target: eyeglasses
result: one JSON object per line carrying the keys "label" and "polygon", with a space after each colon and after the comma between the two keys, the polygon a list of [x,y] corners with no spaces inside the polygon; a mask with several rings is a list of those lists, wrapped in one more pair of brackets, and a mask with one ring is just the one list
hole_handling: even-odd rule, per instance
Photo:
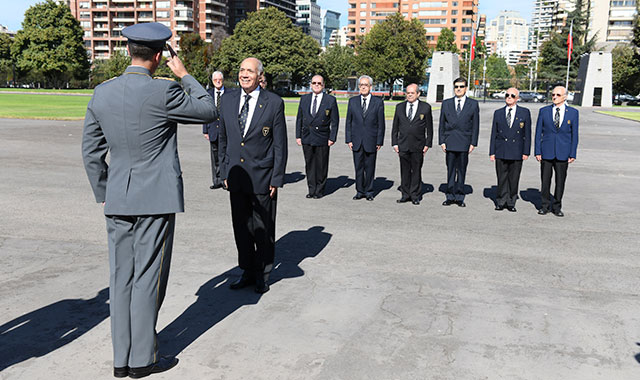
{"label": "eyeglasses", "polygon": [[506,94],[506,97],[517,98],[517,95],[515,94]]}
{"label": "eyeglasses", "polygon": [[554,93],[553,92],[552,97],[560,97],[564,95],[562,94]]}
{"label": "eyeglasses", "polygon": [[361,87],[370,87],[370,84],[366,83],[362,83],[358,85]]}
{"label": "eyeglasses", "polygon": [[457,89],[464,88],[466,88],[466,85],[455,85],[454,87]]}
{"label": "eyeglasses", "polygon": [[322,82],[311,82],[312,85],[322,85]]}

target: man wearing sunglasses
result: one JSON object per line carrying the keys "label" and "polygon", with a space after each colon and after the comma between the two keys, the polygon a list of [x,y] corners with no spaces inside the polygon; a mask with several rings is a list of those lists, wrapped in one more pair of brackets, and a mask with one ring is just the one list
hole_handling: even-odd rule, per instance
{"label": "man wearing sunglasses", "polygon": [[302,146],[305,162],[305,170],[307,178],[308,190],[307,198],[319,199],[323,197],[328,173],[329,155],[329,148],[336,142],[339,122],[339,114],[336,98],[323,92],[324,88],[324,79],[320,74],[312,77],[311,85],[312,93],[304,95],[300,101],[296,121],[296,143]]}
{"label": "man wearing sunglasses", "polygon": [[530,111],[526,108],[516,105],[519,98],[519,91],[515,88],[509,88],[506,92],[505,100],[506,106],[494,111],[490,141],[490,160],[495,162],[497,178],[497,196],[495,210],[500,211],[505,208],[511,212],[516,212],[515,203],[517,198],[518,186],[523,160],[527,160],[530,154],[531,136],[531,120]]}
{"label": "man wearing sunglasses", "polygon": [[468,156],[477,145],[479,132],[479,106],[477,101],[466,96],[467,82],[465,78],[458,78],[454,80],[454,97],[443,101],[439,121],[439,143],[446,155],[447,175],[446,199],[443,203],[444,207],[455,203],[460,207],[465,207],[464,198],[464,188]]}
{"label": "man wearing sunglasses", "polygon": [[[566,105],[567,89],[562,86],[556,86],[552,92],[552,105],[541,108],[539,112],[535,134],[535,157],[541,164],[541,192],[542,204],[538,214],[544,215],[550,212],[559,217],[565,216],[562,210],[562,201],[567,173],[568,165],[576,160],[578,141],[579,113],[576,109]],[[552,171],[555,172],[555,188],[553,203],[551,199],[550,188],[552,175]]]}

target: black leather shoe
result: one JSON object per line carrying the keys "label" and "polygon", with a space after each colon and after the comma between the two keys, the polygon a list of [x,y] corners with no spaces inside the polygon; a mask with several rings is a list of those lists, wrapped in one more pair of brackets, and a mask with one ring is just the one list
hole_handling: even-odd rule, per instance
{"label": "black leather shoe", "polygon": [[395,201],[398,203],[403,203],[408,202],[411,200],[408,198],[402,198]]}
{"label": "black leather shoe", "polygon": [[230,284],[230,288],[234,290],[240,289],[245,287],[251,285],[255,284],[255,280],[245,272],[239,279],[235,281]]}
{"label": "black leather shoe", "polygon": [[412,200],[412,204],[415,205],[419,205],[420,203],[420,201],[418,200]]}
{"label": "black leather shoe", "polygon": [[312,197],[315,199],[320,199],[324,196],[321,194],[317,194]]}
{"label": "black leather shoe", "polygon": [[210,188],[215,189],[222,188],[223,186],[223,184],[219,183],[217,184],[215,184]]}
{"label": "black leather shoe", "polygon": [[356,194],[353,198],[353,200],[357,200],[365,198],[364,194]]}
{"label": "black leather shoe", "polygon": [[508,211],[513,212],[517,212],[516,208],[513,206],[508,206],[506,207]]}
{"label": "black leather shoe", "polygon": [[308,199],[313,198],[313,195],[311,194],[307,194],[305,197]]}
{"label": "black leather shoe", "polygon": [[460,207],[466,207],[466,204],[462,201],[456,201],[456,204]]}
{"label": "black leather shoe", "polygon": [[444,206],[449,206],[453,204],[455,202],[452,200],[446,200],[441,204]]}
{"label": "black leather shoe", "polygon": [[553,214],[558,217],[563,217],[564,215],[564,213],[560,210],[556,211],[554,211]]}
{"label": "black leather shoe", "polygon": [[538,209],[538,214],[541,215],[545,215],[549,212],[548,211],[544,209],[540,209],[539,211]]}
{"label": "black leather shoe", "polygon": [[119,378],[129,377],[129,372],[130,368],[127,366],[123,367],[114,367],[114,377]]}
{"label": "black leather shoe", "polygon": [[270,289],[269,285],[267,284],[262,276],[260,276],[260,277],[256,279],[255,292],[261,294],[263,294],[269,291]]}
{"label": "black leather shoe", "polygon": [[141,378],[151,375],[149,374],[160,373],[166,371],[176,366],[178,362],[178,358],[171,356],[167,356],[165,357],[161,357],[157,362],[145,367],[129,368],[128,376],[132,378]]}
{"label": "black leather shoe", "polygon": [[367,201],[373,201],[374,199],[375,198],[371,195],[367,195],[366,198]]}
{"label": "black leather shoe", "polygon": [[504,209],[504,206],[498,205],[496,205],[495,208],[496,211],[500,211]]}
{"label": "black leather shoe", "polygon": [[212,189],[215,189],[215,185],[212,185],[208,188]]}

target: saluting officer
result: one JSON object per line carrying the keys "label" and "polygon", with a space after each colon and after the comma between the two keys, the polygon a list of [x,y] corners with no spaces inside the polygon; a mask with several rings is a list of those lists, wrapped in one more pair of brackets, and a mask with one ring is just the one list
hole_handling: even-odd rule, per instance
{"label": "saluting officer", "polygon": [[336,142],[339,122],[339,112],[335,97],[323,92],[324,88],[324,79],[320,74],[312,77],[311,85],[312,93],[304,95],[300,100],[296,122],[296,141],[298,145],[302,145],[305,162],[305,169],[309,191],[305,197],[318,199],[323,197],[328,174],[329,154],[329,148]]}
{"label": "saluting officer", "polygon": [[[112,340],[114,353],[114,376],[138,378],[165,371],[176,365],[178,360],[174,357],[159,357],[157,336],[155,328],[159,310],[164,298],[170,265],[174,233],[175,213],[184,211],[182,174],[178,157],[176,132],[178,123],[209,123],[217,117],[214,103],[206,91],[186,70],[179,58],[174,56],[167,63],[175,75],[181,79],[182,86],[173,80],[151,78],[161,60],[163,47],[172,34],[169,28],[159,23],[141,23],[126,28],[121,32],[128,40],[127,48],[132,59],[131,64],[122,75],[97,86],[88,105],[84,125],[82,147],[84,165],[97,202],[103,203],[108,235],[110,274],[110,308]],[[107,165],[107,153],[111,157]]]}
{"label": "saluting officer", "polygon": [[517,199],[518,185],[523,161],[528,159],[531,147],[531,118],[529,109],[516,105],[519,98],[519,90],[515,88],[509,88],[506,92],[505,100],[506,106],[494,111],[490,141],[490,160],[495,162],[497,178],[497,196],[495,210],[499,211],[505,208],[511,212],[516,212],[515,203]]}

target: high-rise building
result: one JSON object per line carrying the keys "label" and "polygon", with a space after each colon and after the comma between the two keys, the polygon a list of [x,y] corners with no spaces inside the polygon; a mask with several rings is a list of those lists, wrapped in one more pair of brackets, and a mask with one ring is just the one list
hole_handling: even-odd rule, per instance
{"label": "high-rise building", "polygon": [[513,11],[501,11],[496,19],[490,20],[487,30],[486,41],[496,41],[496,54],[507,59],[509,64],[514,65],[518,62],[518,57],[521,52],[528,50],[529,28],[524,18],[520,17],[519,12]]}
{"label": "high-rise building", "polygon": [[227,0],[79,0],[66,0],[74,17],[78,19],[84,31],[84,40],[87,51],[92,60],[96,58],[100,59],[109,58],[114,50],[125,50],[126,41],[121,32],[126,27],[137,23],[152,22],[159,22],[170,28],[174,33],[170,42],[176,49],[180,37],[179,32],[190,32],[199,33],[202,39],[211,43],[214,27],[228,28],[228,15]]}
{"label": "high-rise building", "polygon": [[637,13],[637,0],[592,0],[590,5],[589,14],[589,31],[588,38],[596,37],[596,43],[601,46],[604,45],[611,45],[611,47],[618,43],[628,43],[632,40],[634,23]]}
{"label": "high-rise building", "polygon": [[530,45],[531,49],[536,50],[540,47],[542,43],[548,39],[553,28],[554,16],[555,15],[559,5],[557,0],[535,0],[530,31],[531,35],[529,39],[531,43]]}
{"label": "high-rise building", "polygon": [[246,18],[248,12],[252,12],[269,7],[274,7],[284,12],[295,24],[296,20],[296,0],[229,0],[229,27],[232,32],[236,24]]}
{"label": "high-rise building", "polygon": [[1,24],[0,25],[0,33],[7,34],[11,37],[13,37],[15,36],[15,32],[11,31],[5,26]]}
{"label": "high-rise building", "polygon": [[340,21],[339,19],[341,14],[337,12],[331,10],[321,9],[322,29],[322,37],[321,46],[325,47],[330,45],[329,44],[332,34],[336,33],[340,27]]}
{"label": "high-rise building", "polygon": [[316,0],[296,0],[296,24],[301,27],[304,33],[312,37],[320,44],[322,39],[322,22],[320,6],[316,2]]}
{"label": "high-rise building", "polygon": [[348,0],[349,5],[348,16],[348,39],[352,44],[357,35],[365,35],[377,23],[384,21],[387,16],[400,12],[407,19],[417,18],[424,25],[426,36],[431,46],[435,46],[440,32],[444,28],[450,28],[456,37],[455,42],[459,49],[466,50],[470,43],[473,29],[478,15],[478,0],[455,0],[451,1],[441,0],[396,0],[399,2],[382,2],[378,0]]}

